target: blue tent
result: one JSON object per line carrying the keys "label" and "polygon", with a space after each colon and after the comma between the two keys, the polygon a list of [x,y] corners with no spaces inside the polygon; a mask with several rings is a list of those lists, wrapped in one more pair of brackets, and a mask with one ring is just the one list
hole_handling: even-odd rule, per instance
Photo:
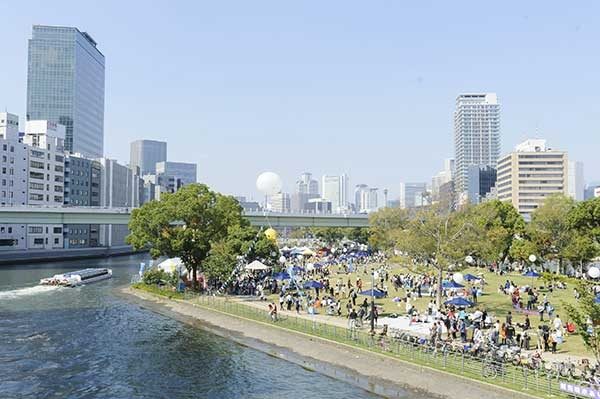
{"label": "blue tent", "polygon": [[305,282],[303,286],[304,289],[318,288],[320,289],[324,288],[324,285],[320,282],[312,280]]}
{"label": "blue tent", "polygon": [[532,278],[536,277],[540,277],[541,275],[533,270],[530,270],[523,274],[523,276],[528,277],[532,277]]}
{"label": "blue tent", "polygon": [[444,301],[445,305],[453,305],[459,307],[470,307],[474,305],[473,302],[472,302],[467,299],[460,297],[456,297],[452,299],[445,302]]}
{"label": "blue tent", "polygon": [[277,280],[284,280],[289,279],[292,277],[286,272],[281,272],[273,275],[273,278]]}
{"label": "blue tent", "polygon": [[377,289],[371,289],[367,290],[359,292],[360,295],[371,296],[375,297],[376,298],[381,298],[385,297],[385,293],[384,292]]}
{"label": "blue tent", "polygon": [[442,285],[443,288],[464,288],[464,285],[457,283],[453,280],[449,281],[444,281]]}
{"label": "blue tent", "polygon": [[599,295],[595,297],[594,303],[599,304],[600,304],[600,295]]}
{"label": "blue tent", "polygon": [[471,274],[468,274],[464,275],[464,280],[469,281],[474,281],[481,280],[481,278]]}

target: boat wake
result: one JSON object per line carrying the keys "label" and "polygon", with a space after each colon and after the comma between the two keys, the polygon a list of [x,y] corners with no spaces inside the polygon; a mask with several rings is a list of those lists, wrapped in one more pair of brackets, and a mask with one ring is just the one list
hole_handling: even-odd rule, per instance
{"label": "boat wake", "polygon": [[38,286],[27,287],[14,290],[4,291],[0,291],[0,300],[5,299],[13,299],[27,296],[31,296],[46,293],[56,291],[62,287],[56,286],[52,286],[36,285]]}

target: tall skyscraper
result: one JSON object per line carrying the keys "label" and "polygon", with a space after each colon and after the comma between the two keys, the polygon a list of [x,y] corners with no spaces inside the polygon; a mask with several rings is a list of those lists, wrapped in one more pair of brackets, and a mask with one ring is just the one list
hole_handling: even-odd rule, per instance
{"label": "tall skyscraper", "polygon": [[197,165],[194,163],[174,162],[166,161],[156,163],[156,174],[174,177],[180,180],[182,184],[191,184],[197,182]]}
{"label": "tall skyscraper", "polygon": [[410,208],[414,208],[426,204],[428,195],[426,183],[400,183],[400,208],[405,209]]}
{"label": "tall skyscraper", "polygon": [[[296,191],[297,193],[314,195],[319,196],[319,190],[318,181],[312,178],[312,174],[307,172],[303,172],[305,173],[301,174],[299,179],[296,183]],[[317,197],[312,197],[315,198]]]}
{"label": "tall skyscraper", "polygon": [[34,25],[32,37],[29,41],[27,91],[27,120],[46,120],[66,126],[65,150],[79,153],[89,157],[102,157],[104,140],[104,100],[105,78],[105,57],[97,48],[97,44],[89,34],[72,27],[66,27]]}
{"label": "tall skyscraper", "polygon": [[322,197],[331,202],[332,212],[337,213],[348,211],[348,189],[349,179],[346,173],[338,176],[326,175],[322,176]]}
{"label": "tall skyscraper", "polygon": [[139,167],[141,175],[152,174],[156,174],[156,163],[167,161],[167,143],[153,140],[136,140],[131,143],[130,148],[130,167]]}
{"label": "tall skyscraper", "polygon": [[573,161],[569,161],[568,170],[568,195],[577,201],[583,201],[585,196],[584,168],[583,162]]}
{"label": "tall skyscraper", "polygon": [[455,164],[454,159],[450,158],[444,161],[444,169],[432,178],[431,188],[432,190],[432,197],[433,201],[439,201],[440,197],[440,190],[441,186],[447,183],[453,179],[454,174]]}
{"label": "tall skyscraper", "polygon": [[455,186],[457,193],[461,194],[467,191],[468,167],[472,165],[496,167],[500,152],[500,107],[496,93],[482,93],[480,94],[462,94],[457,97],[454,115],[455,163]]}

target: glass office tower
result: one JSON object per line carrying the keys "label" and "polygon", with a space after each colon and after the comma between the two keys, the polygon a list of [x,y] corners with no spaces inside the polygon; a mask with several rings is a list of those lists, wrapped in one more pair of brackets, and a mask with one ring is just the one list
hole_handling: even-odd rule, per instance
{"label": "glass office tower", "polygon": [[90,35],[72,27],[63,27],[34,25],[32,37],[29,41],[27,96],[27,120],[49,120],[66,126],[65,149],[72,152],[78,152],[90,157],[103,157],[104,134],[104,106],[105,58],[97,48],[97,44]]}
{"label": "glass office tower", "polygon": [[167,157],[167,143],[153,140],[136,140],[130,144],[130,167],[140,167],[140,175],[155,174],[156,172],[156,165],[157,163],[166,161]]}

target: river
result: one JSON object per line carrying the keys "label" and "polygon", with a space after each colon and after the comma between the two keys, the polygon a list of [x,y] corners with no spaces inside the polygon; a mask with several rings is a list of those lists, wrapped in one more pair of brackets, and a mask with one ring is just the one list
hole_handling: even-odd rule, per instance
{"label": "river", "polygon": [[[72,261],[0,267],[0,399],[25,398],[171,398],[273,398],[294,397],[299,395],[318,398],[377,398],[366,391],[232,342],[200,329],[192,327],[144,309],[116,295],[117,289],[129,283],[131,275],[136,273],[141,261],[148,261],[146,254],[105,259]],[[111,267],[115,276],[110,280],[76,288],[41,287],[36,285],[40,278],[86,267]]]}

